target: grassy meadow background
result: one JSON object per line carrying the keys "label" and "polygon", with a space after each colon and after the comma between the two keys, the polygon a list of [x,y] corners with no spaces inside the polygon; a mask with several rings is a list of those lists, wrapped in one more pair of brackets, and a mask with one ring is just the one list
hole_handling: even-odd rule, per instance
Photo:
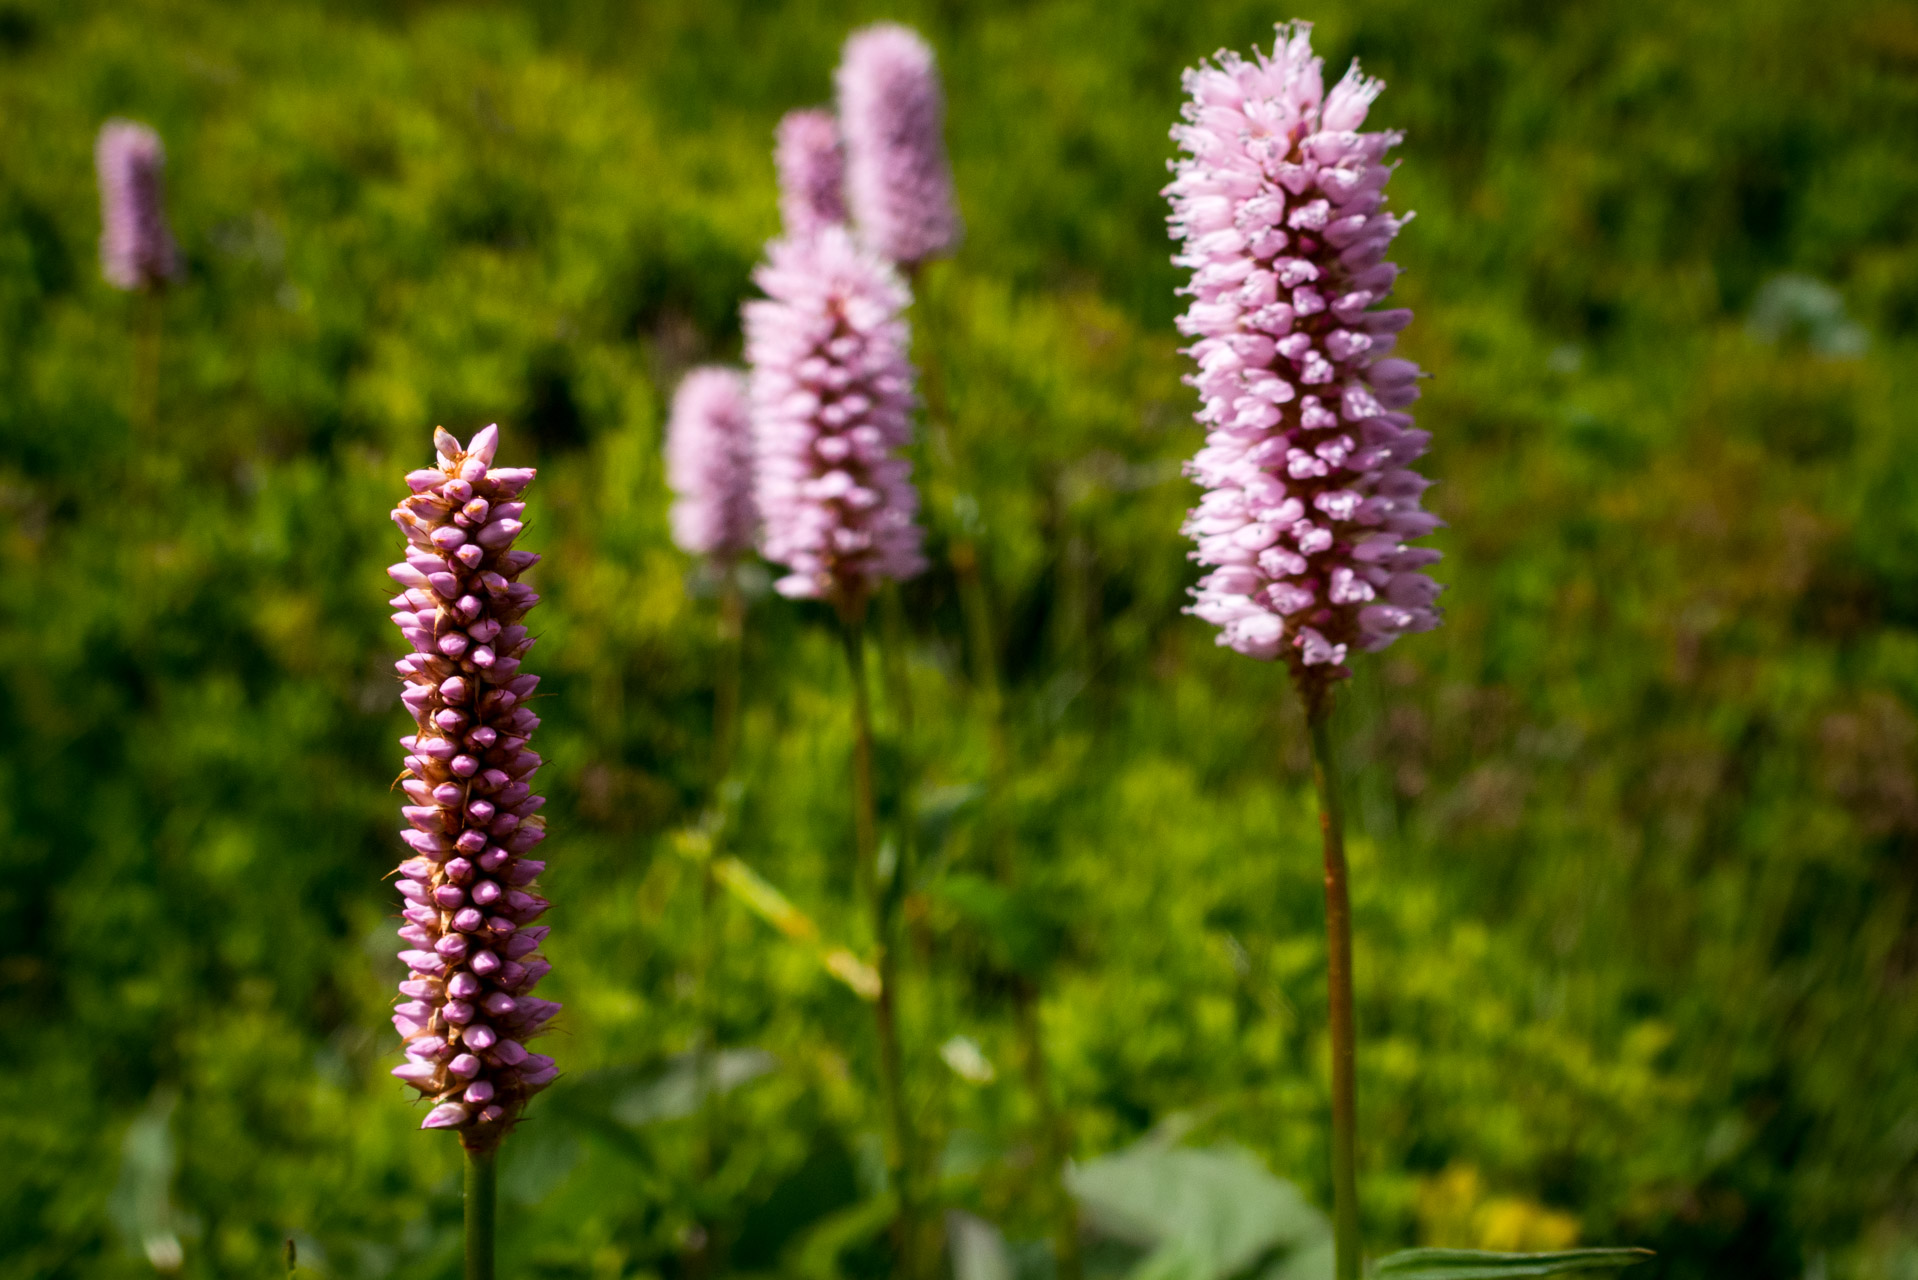
{"label": "grassy meadow background", "polygon": [[[1367,1244],[1654,1246],[1642,1278],[1918,1278],[1918,11],[1896,0],[1692,3],[1333,0],[1299,11],[1240,1],[278,4],[8,0],[0,6],[0,1233],[0,1272],[18,1277],[276,1277],[290,1235],[308,1276],[444,1278],[457,1269],[458,1155],[390,1078],[400,709],[383,571],[400,544],[386,514],[437,425],[504,424],[504,459],[542,469],[530,494],[549,795],[557,1085],[505,1149],[502,1265],[512,1277],[878,1276],[876,1114],[867,1010],[845,985],[729,895],[704,943],[695,829],[708,805],[715,601],[667,536],[660,448],[665,401],[686,366],[738,356],[737,307],[776,216],[769,142],[782,111],[825,100],[844,34],[882,15],[918,25],[941,55],[966,245],[925,279],[914,333],[943,368],[958,456],[928,505],[933,546],[975,528],[998,610],[1012,731],[1016,890],[994,889],[982,853],[987,744],[945,564],[902,593],[919,793],[907,1026],[917,1109],[939,1140],[945,1202],[997,1227],[1024,1275],[1043,1275],[1044,1193],[1010,993],[1035,982],[1058,1107],[1082,1163],[1141,1140],[1240,1145],[1326,1203],[1322,907],[1303,726],[1280,671],[1235,657],[1185,615],[1184,459],[1196,448],[1161,197],[1182,66],[1307,16],[1334,71],[1355,55],[1390,84],[1372,120],[1408,132],[1392,200],[1419,213],[1399,242],[1408,354],[1425,364],[1447,624],[1362,663],[1340,714],[1351,745]],[[850,896],[847,686],[827,614],[762,593],[749,614],[735,854],[840,943],[866,945]],[[158,420],[135,426],[133,372],[144,303],[99,281],[92,137],[113,114],[150,121],[169,145],[169,207],[190,274],[165,300]],[[717,1131],[690,1111],[687,1057],[710,1010],[730,1065]],[[888,795],[898,812],[897,707],[881,699]]]}

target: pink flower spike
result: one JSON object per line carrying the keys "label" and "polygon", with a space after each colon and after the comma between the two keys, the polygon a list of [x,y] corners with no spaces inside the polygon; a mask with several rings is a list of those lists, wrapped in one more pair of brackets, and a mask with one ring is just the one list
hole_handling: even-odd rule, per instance
{"label": "pink flower spike", "polygon": [[729,560],[751,549],[756,523],[752,489],[751,423],[746,379],[739,371],[708,365],[690,371],[678,385],[667,428],[666,451],[667,481],[677,497],[669,514],[674,541],[689,554]]}
{"label": "pink flower spike", "polygon": [[1284,657],[1311,707],[1345,676],[1350,651],[1383,649],[1400,635],[1436,627],[1438,586],[1418,570],[1438,553],[1404,545],[1439,523],[1419,506],[1426,481],[1405,468],[1423,452],[1427,437],[1402,410],[1418,397],[1419,368],[1390,354],[1410,312],[1370,309],[1387,299],[1396,270],[1383,256],[1408,217],[1384,211],[1385,153],[1401,139],[1393,132],[1357,132],[1382,85],[1353,68],[1327,93],[1306,23],[1283,24],[1271,55],[1222,53],[1183,76],[1190,99],[1171,135],[1184,152],[1170,186],[1172,236],[1184,244],[1175,262],[1192,270],[1191,304],[1178,323],[1198,367],[1187,379],[1200,393],[1207,443],[1186,469],[1207,491],[1184,525],[1209,573],[1200,580],[1190,611],[1220,627],[1219,643],[1262,661]]}
{"label": "pink flower spike", "polygon": [[827,599],[845,610],[858,609],[882,580],[911,578],[925,568],[916,516],[918,499],[902,449],[909,443],[913,377],[903,312],[910,295],[894,269],[838,227],[828,227],[812,238],[775,240],[755,278],[767,296],[743,307],[751,386],[757,500],[763,522],[762,553],[792,571],[775,585],[785,596]]}
{"label": "pink flower spike", "polygon": [[102,273],[109,284],[124,290],[153,290],[181,277],[185,271],[163,209],[164,148],[157,134],[148,126],[116,118],[103,124],[96,143],[95,160],[102,206],[103,228],[100,245]]}
{"label": "pink flower spike", "polygon": [[952,251],[962,235],[944,139],[944,99],[932,50],[915,32],[899,24],[879,23],[854,32],[847,40],[836,75],[839,115],[845,140],[847,201],[861,236],[876,251],[905,268]]}
{"label": "pink flower spike", "polygon": [[[463,1145],[482,1152],[495,1146],[526,1103],[551,1077],[527,1076],[498,1054],[498,1032],[477,1019],[480,1010],[516,1009],[548,967],[528,945],[508,976],[495,952],[518,931],[514,921],[487,917],[477,908],[504,892],[496,880],[478,878],[475,863],[513,885],[531,885],[546,864],[517,857],[544,834],[537,801],[524,781],[513,782],[514,838],[505,849],[489,843],[511,774],[528,775],[540,759],[525,746],[538,718],[518,704],[538,682],[516,670],[533,641],[522,619],[537,597],[517,580],[538,558],[512,548],[526,511],[517,497],[533,478],[529,470],[491,467],[500,434],[488,426],[464,446],[447,432],[435,432],[438,465],[407,476],[409,494],[392,514],[401,528],[423,534],[409,540],[405,562],[388,571],[404,584],[428,583],[432,593],[410,591],[395,604],[394,620],[417,652],[399,667],[407,689],[401,697],[418,730],[401,741],[409,753],[403,778],[406,858],[395,890],[407,901],[401,960],[410,968],[394,1018],[410,1062],[392,1072],[435,1104],[422,1127],[459,1129]],[[539,1030],[530,1022],[514,1030],[522,1038]],[[542,909],[546,899],[519,894]],[[485,644],[448,643],[468,636]]]}
{"label": "pink flower spike", "polygon": [[776,131],[775,162],[778,175],[781,211],[785,235],[796,238],[808,236],[827,226],[845,223],[845,160],[837,123],[828,109],[794,110],[781,119]]}

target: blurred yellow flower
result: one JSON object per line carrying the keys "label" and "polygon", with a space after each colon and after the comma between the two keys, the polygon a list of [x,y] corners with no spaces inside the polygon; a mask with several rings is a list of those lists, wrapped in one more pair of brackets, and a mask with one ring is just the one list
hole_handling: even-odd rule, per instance
{"label": "blurred yellow flower", "polygon": [[1426,1245],[1510,1251],[1555,1251],[1573,1246],[1579,1237],[1579,1221],[1575,1216],[1518,1196],[1488,1196],[1478,1169],[1471,1164],[1453,1164],[1437,1175],[1423,1180],[1417,1197],[1421,1239]]}

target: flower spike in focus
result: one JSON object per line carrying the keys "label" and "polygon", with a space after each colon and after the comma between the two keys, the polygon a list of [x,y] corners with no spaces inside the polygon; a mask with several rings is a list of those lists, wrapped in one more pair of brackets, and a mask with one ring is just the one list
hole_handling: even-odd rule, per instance
{"label": "flower spike in focus", "polygon": [[519,577],[540,557],[514,547],[533,469],[493,467],[499,430],[489,425],[464,446],[445,430],[436,430],[437,464],[406,476],[411,493],[392,513],[409,544],[406,558],[388,571],[401,588],[392,618],[414,650],[395,665],[406,685],[401,699],[416,720],[416,732],[404,738],[405,841],[412,855],[399,866],[407,976],[393,1020],[405,1043],[406,1062],[392,1072],[434,1103],[421,1127],[457,1129],[469,1151],[493,1149],[527,1101],[558,1074],[552,1060],[525,1047],[561,1007],[531,994],[550,967],[537,951],[548,930],[537,922],[549,905],[532,883],[546,865],[527,856],[544,838],[543,799],[531,793],[531,780],[542,759],[526,745],[539,721],[528,702],[540,680],[520,668],[534,641],[521,620],[539,598]]}
{"label": "flower spike in focus", "polygon": [[1401,635],[1436,626],[1438,586],[1423,571],[1440,553],[1406,545],[1441,523],[1420,507],[1427,481],[1412,467],[1429,438],[1404,411],[1417,397],[1418,367],[1389,353],[1412,313],[1383,307],[1397,272],[1384,253],[1407,219],[1384,209],[1385,156],[1400,134],[1358,131],[1382,85],[1352,69],[1326,92],[1307,23],[1282,25],[1273,52],[1244,59],[1228,51],[1185,73],[1185,122],[1171,133],[1187,155],[1173,165],[1171,228],[1184,250],[1173,261],[1191,269],[1191,304],[1178,323],[1193,343],[1206,443],[1186,469],[1207,491],[1184,526],[1209,572],[1200,582],[1191,611],[1222,628],[1218,642],[1261,660],[1285,658],[1310,708],[1320,706],[1352,650],[1380,650]]}

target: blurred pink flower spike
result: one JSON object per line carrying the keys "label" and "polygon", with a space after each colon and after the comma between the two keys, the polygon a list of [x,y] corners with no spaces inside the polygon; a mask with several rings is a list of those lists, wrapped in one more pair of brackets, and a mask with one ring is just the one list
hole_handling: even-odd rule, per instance
{"label": "blurred pink flower spike", "polygon": [[149,126],[114,118],[103,125],[96,141],[95,162],[102,207],[101,272],[108,283],[121,290],[153,290],[181,277],[185,268],[167,223],[163,203],[164,146]]}
{"label": "blurred pink flower spike", "polygon": [[908,358],[909,332],[902,315],[910,294],[892,267],[835,225],[808,239],[781,239],[768,246],[768,260],[754,276],[767,297],[744,305],[746,352],[750,367],[758,507],[764,524],[762,549],[767,558],[791,570],[775,584],[782,595],[830,600],[843,612],[856,613],[882,580],[911,578],[925,568],[916,516],[918,500],[902,450],[909,442],[913,371]]}
{"label": "blurred pink flower spike", "polygon": [[830,111],[816,108],[792,111],[782,118],[776,132],[775,158],[784,231],[788,237],[801,238],[846,221],[845,186],[845,158],[837,123]]}
{"label": "blurred pink flower spike", "polygon": [[666,452],[667,480],[676,497],[670,515],[673,541],[687,553],[720,561],[730,561],[752,548],[757,523],[754,502],[750,412],[746,377],[738,370],[706,365],[688,372],[676,391],[667,428]]}
{"label": "blurred pink flower spike", "polygon": [[855,32],[847,39],[836,76],[839,117],[845,141],[847,202],[860,235],[877,252],[908,270],[925,260],[952,252],[961,238],[961,223],[954,203],[953,182],[944,140],[944,99],[932,50],[914,31],[894,23],[878,23]]}

